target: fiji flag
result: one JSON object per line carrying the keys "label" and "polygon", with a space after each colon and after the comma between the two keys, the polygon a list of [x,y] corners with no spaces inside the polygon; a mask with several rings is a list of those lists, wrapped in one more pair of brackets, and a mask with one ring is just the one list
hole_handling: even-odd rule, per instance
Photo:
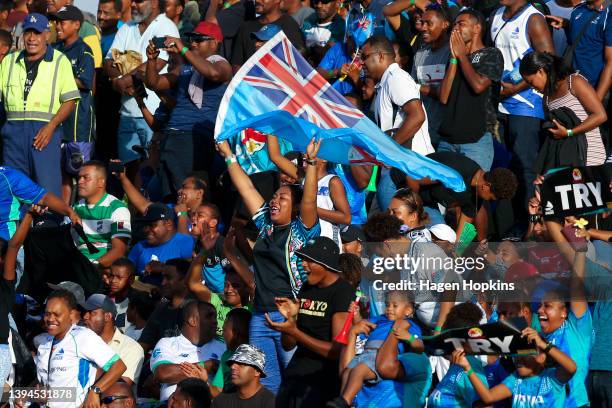
{"label": "fiji flag", "polygon": [[441,164],[402,147],[396,143],[334,89],[306,61],[281,31],[261,48],[242,66],[229,85],[221,103],[216,122],[215,137],[218,142],[228,139],[244,129],[250,128],[288,140],[295,150],[304,152],[311,138],[323,139],[319,156],[331,162],[350,165],[385,165],[400,169],[412,178],[419,179],[426,177],[435,180],[456,191],[463,191],[465,186],[461,177],[457,172]]}

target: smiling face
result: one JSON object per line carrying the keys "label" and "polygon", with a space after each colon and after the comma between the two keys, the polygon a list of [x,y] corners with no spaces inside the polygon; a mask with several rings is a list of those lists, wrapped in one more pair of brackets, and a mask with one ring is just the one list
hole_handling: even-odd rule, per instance
{"label": "smiling face", "polygon": [[294,209],[293,197],[290,186],[281,186],[274,194],[269,203],[271,221],[276,225],[285,225],[291,222]]}
{"label": "smiling face", "polygon": [[66,301],[62,298],[56,297],[48,300],[46,306],[44,316],[44,320],[47,331],[48,334],[59,339],[63,338],[65,334],[69,331],[74,321],[76,311],[70,309]]}
{"label": "smiling face", "polygon": [[385,315],[389,320],[393,321],[404,318],[412,314],[413,309],[410,303],[398,296],[391,294],[385,302]]}
{"label": "smiling face", "polygon": [[550,333],[562,326],[567,318],[567,309],[565,303],[559,299],[558,295],[554,293],[550,293],[545,295],[538,310],[538,316],[541,328],[543,333]]}
{"label": "smiling face", "polygon": [[437,12],[429,10],[424,13],[421,20],[422,28],[422,36],[423,40],[426,44],[430,44],[438,40],[448,28],[449,24],[448,21],[444,20]]}
{"label": "smiling face", "polygon": [[48,42],[50,33],[48,32],[39,33],[34,30],[26,30],[23,35],[25,46],[26,53],[30,56],[42,56],[46,50],[46,46]]}
{"label": "smiling face", "polygon": [[77,35],[81,25],[79,21],[67,20],[58,21],[56,26],[57,28],[57,35],[59,39],[63,41]]}
{"label": "smiling face", "polygon": [[315,262],[311,261],[307,259],[302,259],[302,264],[307,275],[308,283],[311,285],[316,285],[322,281],[326,276],[327,272],[325,268],[321,265]]}
{"label": "smiling face", "polygon": [[242,305],[242,297],[246,289],[246,285],[245,285],[240,277],[237,273],[227,273],[224,286],[224,299],[230,306],[235,307]]}
{"label": "smiling face", "polygon": [[153,221],[148,223],[144,228],[145,235],[147,243],[152,246],[158,246],[166,242],[172,238],[174,231],[173,225],[171,220],[159,220],[157,221]]}
{"label": "smiling face", "polygon": [[393,198],[390,203],[388,207],[388,212],[392,215],[401,220],[403,224],[411,228],[419,227],[418,215],[416,211],[410,211],[410,208],[401,200],[397,198]]}

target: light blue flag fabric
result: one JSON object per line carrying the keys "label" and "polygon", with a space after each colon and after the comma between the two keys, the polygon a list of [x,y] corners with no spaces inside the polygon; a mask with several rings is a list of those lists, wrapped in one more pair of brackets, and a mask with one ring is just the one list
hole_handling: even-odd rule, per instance
{"label": "light blue flag fabric", "polygon": [[465,185],[460,174],[450,168],[401,146],[383,132],[369,119],[342,96],[315,70],[306,61],[286,37],[283,32],[279,32],[253,55],[241,68],[230,83],[221,103],[216,121],[215,136],[217,142],[229,139],[245,128],[250,128],[288,140],[296,151],[304,151],[312,137],[323,140],[319,156],[331,162],[350,165],[385,165],[398,168],[414,179],[428,178],[439,181],[449,188],[459,192],[465,190]]}

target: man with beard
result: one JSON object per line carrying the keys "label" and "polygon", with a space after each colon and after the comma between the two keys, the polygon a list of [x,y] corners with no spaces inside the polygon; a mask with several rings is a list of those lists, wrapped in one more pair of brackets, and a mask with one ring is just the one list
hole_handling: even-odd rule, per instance
{"label": "man with beard", "polygon": [[84,318],[85,326],[98,335],[121,359],[127,367],[121,378],[125,382],[131,385],[137,384],[140,374],[144,358],[144,353],[142,347],[134,340],[123,334],[115,325],[115,319],[117,314],[117,310],[113,301],[108,297],[102,294],[93,294],[88,298],[83,307],[85,310]]}
{"label": "man with beard", "polygon": [[[118,30],[104,63],[105,72],[112,81],[113,88],[123,96],[120,116],[118,136],[118,157],[126,165],[128,177],[133,181],[138,167],[137,161],[140,155],[132,150],[132,146],[139,145],[146,146],[150,143],[152,136],[152,131],[145,121],[134,97],[138,83],[134,84],[134,77],[138,77],[140,70],[124,75],[113,65],[112,49],[124,54],[130,51],[139,53],[143,63],[147,60],[146,50],[151,40],[155,37],[169,37],[179,38],[178,27],[160,11],[160,0],[132,1],[132,21],[125,24]],[[150,112],[155,112],[161,100],[152,90],[146,90],[147,96],[145,103]],[[156,69],[162,73],[167,73],[168,53],[162,48],[156,62]],[[141,64],[142,72],[145,66]]]}

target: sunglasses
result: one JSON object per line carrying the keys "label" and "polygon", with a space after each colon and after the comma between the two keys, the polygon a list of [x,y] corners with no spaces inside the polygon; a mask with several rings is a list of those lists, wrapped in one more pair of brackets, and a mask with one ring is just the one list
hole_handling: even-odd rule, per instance
{"label": "sunglasses", "polygon": [[335,0],[313,0],[312,3],[313,5],[318,3],[327,4],[337,1]]}
{"label": "sunglasses", "polygon": [[121,400],[129,398],[127,397],[129,396],[121,395],[111,395],[109,396],[104,397],[101,399],[101,403],[108,405],[117,400]]}
{"label": "sunglasses", "polygon": [[187,36],[187,38],[189,42],[193,42],[200,43],[206,41],[211,41],[215,39],[213,37],[205,36]]}

